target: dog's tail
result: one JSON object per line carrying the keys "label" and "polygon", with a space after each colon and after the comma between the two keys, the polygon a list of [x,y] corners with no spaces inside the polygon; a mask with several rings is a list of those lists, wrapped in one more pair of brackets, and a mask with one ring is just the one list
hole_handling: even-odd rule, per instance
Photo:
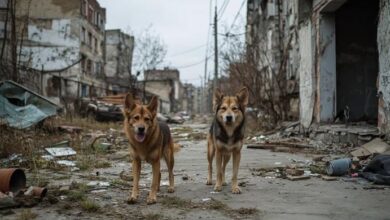
{"label": "dog's tail", "polygon": [[182,146],[181,145],[177,143],[173,143],[173,152],[176,153],[177,153],[181,150]]}

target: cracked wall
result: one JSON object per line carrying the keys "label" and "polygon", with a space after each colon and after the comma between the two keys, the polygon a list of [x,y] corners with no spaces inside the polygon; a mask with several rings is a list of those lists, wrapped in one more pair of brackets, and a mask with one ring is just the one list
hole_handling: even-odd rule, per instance
{"label": "cracked wall", "polygon": [[378,34],[377,39],[379,55],[379,79],[378,86],[379,102],[378,125],[382,132],[389,134],[390,130],[390,58],[389,60],[390,54],[390,2],[387,0],[381,0],[380,3],[379,21],[378,28]]}

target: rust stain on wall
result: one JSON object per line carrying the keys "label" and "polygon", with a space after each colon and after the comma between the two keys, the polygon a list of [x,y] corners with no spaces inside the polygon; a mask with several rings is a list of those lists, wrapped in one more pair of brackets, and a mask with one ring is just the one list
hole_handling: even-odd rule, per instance
{"label": "rust stain on wall", "polygon": [[52,0],[52,4],[55,5],[59,6],[64,14],[68,12],[73,10],[81,8],[80,7],[80,1],[76,0],[65,0],[67,1],[61,0]]}

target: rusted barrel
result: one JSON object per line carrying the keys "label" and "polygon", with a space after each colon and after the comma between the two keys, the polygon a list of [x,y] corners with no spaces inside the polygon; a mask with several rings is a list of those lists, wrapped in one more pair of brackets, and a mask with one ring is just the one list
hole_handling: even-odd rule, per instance
{"label": "rusted barrel", "polygon": [[6,168],[4,169],[0,169],[0,191],[4,192],[5,193],[10,191],[12,192],[16,192],[26,187],[26,177],[24,172],[22,169],[14,168]]}

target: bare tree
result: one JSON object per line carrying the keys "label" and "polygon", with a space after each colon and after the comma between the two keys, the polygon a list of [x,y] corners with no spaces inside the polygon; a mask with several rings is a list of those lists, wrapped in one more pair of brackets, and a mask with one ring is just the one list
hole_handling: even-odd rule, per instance
{"label": "bare tree", "polygon": [[[136,72],[138,77],[142,71],[143,74],[146,70],[155,69],[164,62],[165,57],[167,53],[167,47],[163,41],[158,34],[152,31],[152,26],[147,27],[142,33],[135,37],[134,61],[133,66],[134,72]],[[147,78],[144,74],[143,92],[143,96],[145,99],[146,91],[146,84]]]}
{"label": "bare tree", "polygon": [[287,85],[286,68],[289,51],[294,32],[291,32],[291,34],[285,38],[286,43],[281,49],[281,60],[273,67],[268,52],[259,46],[260,39],[255,39],[251,45],[246,45],[240,37],[232,35],[228,36],[227,44],[222,53],[222,57],[224,65],[224,70],[227,74],[228,87],[232,88],[244,85],[249,89],[251,100],[251,106],[258,109],[262,114],[261,120],[269,125],[267,128],[273,128],[280,121],[288,119],[290,108],[290,101],[291,97],[287,91]]}
{"label": "bare tree", "polygon": [[142,33],[135,37],[134,66],[135,72],[140,71],[142,72],[146,70],[155,68],[159,65],[163,63],[167,52],[167,47],[163,41],[158,34],[153,32],[150,25],[150,27],[146,28]]}

